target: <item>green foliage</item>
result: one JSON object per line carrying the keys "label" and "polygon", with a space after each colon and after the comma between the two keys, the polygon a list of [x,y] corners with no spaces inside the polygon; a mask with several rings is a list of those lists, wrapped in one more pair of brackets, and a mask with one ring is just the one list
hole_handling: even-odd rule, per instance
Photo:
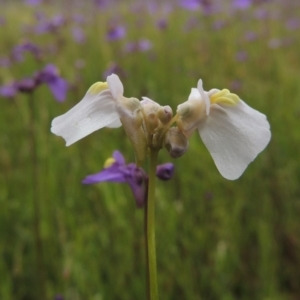
{"label": "green foliage", "polygon": [[[81,13],[87,18],[82,26],[86,34],[86,43],[76,45],[69,32],[73,24],[68,23],[56,34],[36,35],[22,32],[21,25],[35,25],[34,14],[36,9],[20,5],[0,7],[8,23],[0,27],[0,49],[4,56],[21,40],[28,39],[47,49],[52,45],[59,48],[57,53],[48,52],[38,63],[27,53],[24,61],[0,70],[0,79],[2,84],[31,75],[37,69],[50,62],[58,66],[63,76],[73,83],[68,99],[62,104],[56,102],[46,87],[39,87],[34,96],[18,95],[14,100],[1,98],[0,123],[0,299],[40,299],[43,285],[48,299],[54,299],[55,294],[63,294],[66,300],[145,299],[145,270],[143,224],[143,211],[137,209],[128,186],[106,183],[90,186],[81,185],[81,181],[86,175],[98,172],[114,149],[120,149],[128,161],[134,161],[133,151],[122,129],[113,130],[107,129],[96,132],[68,148],[64,147],[64,141],[49,132],[51,120],[66,111],[79,101],[92,83],[105,79],[102,74],[113,62],[119,66],[126,96],[147,96],[162,104],[169,105],[175,110],[178,104],[186,100],[191,88],[202,77],[206,91],[212,88],[228,88],[235,92],[251,106],[266,114],[271,124],[272,138],[270,145],[248,168],[244,175],[232,183],[222,178],[197,134],[192,137],[189,151],[179,160],[172,160],[164,150],[159,155],[160,162],[173,161],[176,168],[175,177],[169,182],[158,182],[156,223],[159,287],[161,299],[248,300],[281,300],[298,299],[300,292],[300,191],[299,184],[300,174],[299,149],[300,83],[299,32],[285,29],[284,25],[290,12],[299,19],[299,6],[280,8],[279,4],[266,4],[267,13],[278,18],[258,19],[254,16],[259,6],[243,11],[205,15],[198,11],[187,11],[177,8],[166,14],[161,7],[153,15],[144,8],[134,11],[128,6],[117,6],[103,10],[88,6],[50,7],[47,3],[39,9],[50,15],[66,9],[70,23],[72,14]],[[127,35],[124,40],[108,42],[104,36],[111,19],[126,25]],[[123,49],[127,41],[135,41],[147,37],[154,45],[148,52],[124,53]],[[273,38],[287,42],[276,49],[268,45]],[[247,41],[244,34],[249,31],[257,32],[257,40]],[[248,56],[245,61],[236,61],[237,51],[246,51]],[[155,25],[163,17],[168,26],[160,31]],[[86,67],[77,70],[74,63],[81,59]],[[218,30],[214,28],[217,22],[224,22],[224,27]],[[37,246],[37,233],[42,242]],[[36,113],[32,117],[32,103]],[[39,223],[39,234],[35,229]]]}

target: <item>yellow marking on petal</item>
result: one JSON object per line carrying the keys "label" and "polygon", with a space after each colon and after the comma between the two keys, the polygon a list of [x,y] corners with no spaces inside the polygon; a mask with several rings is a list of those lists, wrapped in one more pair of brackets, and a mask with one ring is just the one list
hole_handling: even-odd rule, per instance
{"label": "yellow marking on petal", "polygon": [[227,89],[224,89],[214,94],[210,97],[210,100],[211,104],[218,104],[235,105],[240,101],[240,99],[236,94],[230,93],[231,92]]}
{"label": "yellow marking on petal", "polygon": [[99,93],[109,88],[107,82],[97,82],[95,83],[89,88],[88,93],[93,94],[94,94],[94,95]]}
{"label": "yellow marking on petal", "polygon": [[108,168],[116,162],[116,160],[112,157],[111,157],[107,159],[104,164],[104,168]]}

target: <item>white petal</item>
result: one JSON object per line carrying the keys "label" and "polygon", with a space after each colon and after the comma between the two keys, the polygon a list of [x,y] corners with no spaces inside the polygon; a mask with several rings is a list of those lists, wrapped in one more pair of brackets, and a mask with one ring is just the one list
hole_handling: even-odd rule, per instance
{"label": "white petal", "polygon": [[121,119],[118,119],[114,121],[106,126],[106,127],[111,128],[117,128],[122,126],[122,124],[120,120]]}
{"label": "white petal", "polygon": [[201,79],[199,79],[197,86],[197,88],[200,94],[202,99],[205,101],[206,107],[206,114],[209,115],[210,111],[210,100],[208,96],[204,90],[203,89],[203,84]]}
{"label": "white petal", "polygon": [[122,83],[117,75],[113,74],[107,77],[107,82],[110,90],[114,99],[117,99],[119,95],[123,95],[124,93],[124,88]]}
{"label": "white petal", "polygon": [[271,137],[270,126],[265,115],[253,109],[241,100],[236,106],[228,106],[215,104],[211,106],[211,113],[203,124],[198,128],[201,138],[208,149],[218,169],[222,176],[228,179],[233,180],[239,178],[252,160],[266,147],[269,142]]}
{"label": "white petal", "polygon": [[201,98],[201,96],[198,90],[199,89],[193,88],[191,90],[190,96],[189,94],[188,100],[196,100],[200,98]]}
{"label": "white petal", "polygon": [[62,136],[66,141],[66,146],[68,146],[97,130],[106,126],[113,127],[117,127],[116,125],[120,124],[115,102],[109,90],[107,89],[95,95],[88,93],[85,96],[79,103],[66,113],[60,116],[55,118],[52,122],[51,132],[59,136]]}

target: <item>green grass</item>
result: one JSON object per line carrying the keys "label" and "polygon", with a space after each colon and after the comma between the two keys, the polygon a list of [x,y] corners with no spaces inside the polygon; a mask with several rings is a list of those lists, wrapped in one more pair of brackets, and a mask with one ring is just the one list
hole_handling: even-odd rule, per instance
{"label": "green grass", "polygon": [[[206,90],[213,88],[231,88],[233,81],[240,80],[241,86],[235,92],[251,106],[266,114],[271,124],[272,140],[268,147],[248,168],[241,178],[232,182],[222,178],[197,133],[192,136],[188,152],[178,160],[172,160],[164,149],[159,156],[160,162],[173,161],[177,170],[171,182],[158,182],[156,224],[159,290],[161,299],[248,300],[287,300],[298,299],[300,292],[300,190],[299,186],[300,172],[299,150],[300,80],[299,36],[297,31],[288,31],[283,24],[291,16],[300,17],[299,7],[269,5],[265,7],[274,15],[278,12],[279,19],[260,20],[253,17],[256,8],[230,15],[203,16],[200,12],[192,12],[176,9],[167,15],[168,28],[161,32],[154,24],[166,14],[161,10],[152,16],[145,9],[134,13],[124,5],[101,11],[90,7],[78,8],[74,5],[68,9],[69,17],[74,12],[84,13],[88,19],[83,26],[87,36],[86,44],[77,45],[70,36],[70,23],[59,32],[60,49],[58,54],[48,54],[37,64],[28,53],[23,63],[14,64],[10,69],[0,68],[0,82],[7,83],[12,79],[25,77],[50,61],[59,67],[63,76],[74,83],[66,102],[60,104],[55,101],[46,87],[39,87],[32,99],[22,94],[13,100],[1,98],[0,123],[0,299],[39,299],[39,287],[43,282],[48,299],[53,299],[56,294],[62,294],[68,300],[145,299],[145,270],[143,226],[143,211],[137,209],[128,186],[104,183],[90,186],[81,185],[81,180],[87,175],[99,171],[114,149],[123,151],[128,162],[134,160],[133,150],[122,129],[103,129],[66,148],[63,140],[50,133],[50,120],[66,111],[79,101],[92,83],[104,79],[102,74],[112,62],[117,63],[126,75],[122,77],[126,96],[147,96],[164,105],[170,105],[175,111],[178,104],[186,100],[192,87],[202,78]],[[44,47],[58,43],[58,37],[50,34],[39,36],[22,32],[21,25],[35,23],[33,14],[36,9],[20,6],[4,6],[1,13],[9,22],[0,28],[0,54],[7,55],[14,45],[26,38]],[[105,41],[106,27],[112,17],[127,25],[128,32],[125,40],[113,42]],[[153,43],[153,49],[145,53],[124,54],[122,50],[125,42],[148,37]],[[34,196],[38,199],[41,243],[42,247],[40,270],[37,266]],[[291,38],[292,44],[272,50],[267,44],[273,38]],[[242,37],[250,29],[260,34],[257,40],[248,42]],[[248,59],[241,63],[234,57],[240,49],[248,52]],[[216,20],[224,20],[226,26],[218,31],[211,28]],[[36,142],[37,162],[33,163],[32,128]],[[76,71],[74,64],[77,59],[85,60],[85,68]],[[55,13],[63,8],[47,6],[40,9]],[[33,102],[36,114],[32,119],[30,106]],[[187,29],[193,19],[194,27]]]}

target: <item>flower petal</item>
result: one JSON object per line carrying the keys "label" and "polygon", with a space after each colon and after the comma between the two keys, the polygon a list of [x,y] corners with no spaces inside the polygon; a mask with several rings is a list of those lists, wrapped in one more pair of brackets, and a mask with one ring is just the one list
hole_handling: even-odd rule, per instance
{"label": "flower petal", "polygon": [[198,130],[203,141],[210,153],[221,175],[227,179],[233,180],[239,178],[252,160],[266,147],[269,142],[271,137],[270,126],[265,115],[251,108],[244,102],[241,99],[238,104],[234,106],[219,105],[215,104],[211,106],[211,111],[206,121],[199,126]]}
{"label": "flower petal", "polygon": [[46,83],[54,96],[58,102],[62,102],[65,100],[68,89],[68,85],[67,81],[60,77],[56,77],[46,82]]}
{"label": "flower petal", "polygon": [[201,98],[201,96],[198,90],[199,89],[193,88],[191,90],[190,96],[189,94],[188,100],[196,100],[200,98]]}
{"label": "flower petal", "polygon": [[161,164],[156,167],[156,176],[160,179],[165,181],[171,179],[174,173],[174,165],[171,163],[164,163],[166,164]]}
{"label": "flower petal", "polygon": [[206,107],[206,114],[209,115],[210,111],[210,100],[208,96],[204,90],[203,89],[203,83],[201,79],[199,79],[197,86],[197,88],[201,96],[201,98],[205,101]]}
{"label": "flower petal", "polygon": [[88,175],[82,182],[82,183],[87,184],[92,184],[102,182],[113,182],[124,183],[127,181],[126,180],[123,173],[119,168],[118,164],[113,164],[112,166],[103,170],[102,171],[92,175]]}
{"label": "flower petal", "polygon": [[125,161],[124,157],[120,151],[116,150],[115,150],[112,155],[112,156],[119,165],[125,165]]}
{"label": "flower petal", "polygon": [[123,95],[124,93],[124,88],[122,83],[117,75],[113,74],[107,77],[107,82],[112,95],[114,99],[117,99],[119,95]]}
{"label": "flower petal", "polygon": [[131,189],[135,199],[137,207],[141,208],[145,205],[147,197],[148,185],[148,177],[147,175],[142,168],[137,167],[135,164],[131,163],[126,166],[126,171],[125,178]]}
{"label": "flower petal", "polygon": [[52,122],[51,132],[59,136],[62,136],[66,141],[66,146],[68,146],[97,130],[106,126],[116,125],[119,118],[115,102],[109,90],[107,89],[95,94],[87,92],[84,98],[79,103],[66,113],[60,116],[55,118]]}

